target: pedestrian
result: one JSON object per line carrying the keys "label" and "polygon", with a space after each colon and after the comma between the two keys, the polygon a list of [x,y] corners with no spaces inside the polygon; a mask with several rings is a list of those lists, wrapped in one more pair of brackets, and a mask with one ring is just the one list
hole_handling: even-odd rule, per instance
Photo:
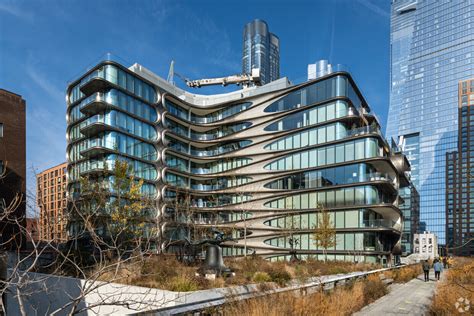
{"label": "pedestrian", "polygon": [[445,256],[442,261],[443,261],[443,268],[446,269],[447,267],[447,257]]}
{"label": "pedestrian", "polygon": [[425,260],[422,265],[423,270],[424,274],[424,278],[425,282],[428,282],[429,280],[429,275],[430,265],[428,261],[429,260]]}
{"label": "pedestrian", "polygon": [[440,261],[436,260],[433,266],[435,273],[435,280],[436,278],[439,282],[440,276],[441,271],[442,273],[443,267]]}

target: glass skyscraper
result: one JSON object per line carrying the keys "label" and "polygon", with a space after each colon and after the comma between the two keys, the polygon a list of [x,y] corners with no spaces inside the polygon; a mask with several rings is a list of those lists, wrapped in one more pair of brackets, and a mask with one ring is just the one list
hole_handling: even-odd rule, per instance
{"label": "glass skyscraper", "polygon": [[280,78],[280,73],[279,38],[274,34],[269,32],[268,24],[262,20],[257,19],[245,25],[243,36],[242,73],[251,74],[252,69],[256,68],[260,68],[261,83],[265,84]]}
{"label": "glass skyscraper", "polygon": [[405,145],[405,149],[412,166],[412,180],[420,195],[420,228],[437,233],[440,244],[445,244],[445,188],[446,152],[456,150],[458,129],[457,118],[458,82],[473,77],[474,69],[474,7],[472,0],[457,1],[393,0],[391,10],[391,70],[390,105],[386,135]]}
{"label": "glass skyscraper", "polygon": [[474,178],[471,164],[474,164],[474,79],[470,80],[459,82],[459,125],[458,148],[457,152],[451,152],[447,153],[447,188],[446,193],[447,203],[446,212],[447,220],[446,224],[447,236],[447,250],[449,254],[469,256],[474,255],[474,201],[471,197],[474,193]]}

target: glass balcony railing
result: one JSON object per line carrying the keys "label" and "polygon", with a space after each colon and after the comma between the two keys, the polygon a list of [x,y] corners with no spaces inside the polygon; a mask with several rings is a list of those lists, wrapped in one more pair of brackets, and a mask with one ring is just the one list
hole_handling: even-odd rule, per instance
{"label": "glass balcony railing", "polygon": [[192,184],[191,187],[192,190],[203,191],[211,191],[218,190],[226,188],[226,186],[222,185],[210,185],[196,184]]}
{"label": "glass balcony railing", "polygon": [[351,129],[347,131],[347,137],[354,136],[363,135],[372,133],[381,134],[381,132],[378,126],[363,126],[365,127],[354,128],[356,129]]}
{"label": "glass balcony railing", "polygon": [[196,174],[208,174],[214,172],[210,169],[204,168],[191,168],[191,173]]}
{"label": "glass balcony railing", "polygon": [[374,173],[370,173],[366,175],[366,181],[389,181],[393,183],[395,180],[394,178],[387,173],[375,172]]}
{"label": "glass balcony railing", "polygon": [[391,229],[393,228],[397,229],[396,226],[397,228],[396,222],[388,219],[376,219],[372,220],[364,220],[360,223],[360,227],[365,228],[377,228],[382,227]]}

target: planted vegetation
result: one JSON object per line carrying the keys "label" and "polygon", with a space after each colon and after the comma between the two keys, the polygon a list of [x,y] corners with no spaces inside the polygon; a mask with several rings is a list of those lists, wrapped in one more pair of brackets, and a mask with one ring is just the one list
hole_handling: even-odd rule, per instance
{"label": "planted vegetation", "polygon": [[436,289],[431,308],[431,314],[443,316],[446,315],[472,315],[474,308],[474,258],[461,258],[459,257],[454,260],[453,266],[449,269],[444,271],[446,274],[438,284]]}
{"label": "planted vegetation", "polygon": [[121,264],[121,269],[113,269],[109,272],[101,275],[100,279],[104,281],[112,279],[120,283],[182,292],[255,283],[260,284],[267,283],[282,287],[286,285],[292,280],[303,281],[311,277],[359,271],[366,271],[381,268],[377,265],[361,263],[357,264],[348,262],[327,262],[310,260],[293,263],[285,262],[271,262],[259,257],[225,259],[225,264],[235,272],[235,276],[226,278],[218,278],[214,281],[195,276],[197,266],[190,266],[181,263],[172,256],[158,256],[148,258],[136,263]]}

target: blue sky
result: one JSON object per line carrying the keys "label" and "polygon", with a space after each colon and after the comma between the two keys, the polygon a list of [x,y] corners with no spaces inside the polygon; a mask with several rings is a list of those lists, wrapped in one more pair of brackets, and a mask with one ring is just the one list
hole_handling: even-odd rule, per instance
{"label": "blue sky", "polygon": [[[245,23],[255,18],[266,19],[271,31],[279,36],[281,48],[280,56],[281,74],[296,82],[306,80],[307,64],[320,59],[328,59],[335,64],[344,64],[349,68],[373,109],[379,116],[384,127],[388,110],[389,86],[389,0],[264,1],[170,1],[158,0],[152,1],[46,0],[18,1],[0,0],[0,87],[22,95],[27,103],[27,146],[28,188],[35,189],[34,173],[64,161],[66,144],[65,95],[67,84],[97,62],[108,52],[129,64],[138,62],[166,79],[171,59],[175,61],[175,71],[192,79],[241,73],[242,30]],[[216,87],[203,92],[220,92],[222,88]]]}

